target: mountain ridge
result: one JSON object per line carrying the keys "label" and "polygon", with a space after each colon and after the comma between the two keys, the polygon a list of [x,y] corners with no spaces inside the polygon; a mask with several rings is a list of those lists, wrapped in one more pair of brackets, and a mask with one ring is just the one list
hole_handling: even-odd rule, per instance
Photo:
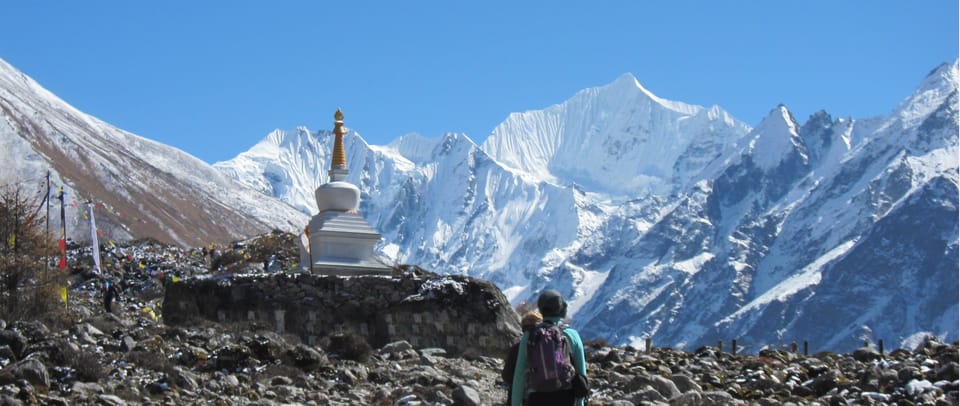
{"label": "mountain ridge", "polygon": [[[717,106],[707,108],[666,101],[645,90],[632,75],[623,75],[609,85],[581,91],[568,100],[541,110],[511,114],[479,148],[467,137],[448,135],[433,140],[414,135],[402,137],[386,147],[371,147],[363,163],[350,162],[352,180],[364,191],[363,213],[386,237],[381,252],[397,261],[423,264],[440,272],[463,273],[495,281],[514,303],[533,300],[542,288],[560,289],[568,298],[575,327],[615,342],[641,345],[645,337],[685,348],[736,335],[758,346],[791,339],[815,341],[842,350],[854,348],[872,333],[903,340],[918,331],[897,330],[896,325],[956,338],[948,307],[918,323],[884,319],[884,313],[846,314],[833,320],[835,330],[816,326],[818,319],[806,308],[863,307],[844,300],[848,286],[827,285],[863,272],[854,258],[871,256],[879,243],[906,250],[916,245],[893,236],[877,240],[874,229],[909,213],[903,202],[933,202],[912,197],[956,187],[956,136],[956,63],[941,66],[921,81],[916,91],[886,116],[865,119],[833,118],[824,110],[799,123],[785,105],[777,106],[755,129],[737,121]],[[956,216],[936,209],[945,230],[935,234],[946,253],[956,249]],[[894,303],[910,301],[893,286],[878,286],[872,293]],[[945,276],[922,262],[907,271],[926,281]],[[941,296],[956,297],[955,281],[935,287]],[[374,187],[384,175],[394,179],[391,187]],[[398,172],[380,170],[392,155]],[[939,262],[955,269],[956,259],[944,254]],[[643,161],[634,149],[651,150]],[[680,146],[666,146],[662,140],[679,141]],[[809,300],[823,295],[831,301]],[[914,203],[914,210],[930,210]]]}
{"label": "mountain ridge", "polygon": [[148,237],[175,244],[200,246],[215,242],[223,243],[280,228],[296,229],[290,226],[305,217],[284,203],[263,197],[245,189],[221,172],[185,152],[115,128],[74,108],[4,61],[0,60],[0,141],[15,148],[10,152],[19,152],[17,159],[8,159],[0,169],[0,178],[9,184],[35,183],[48,170],[54,183],[64,187],[69,204],[66,208],[68,237],[82,241],[89,240],[85,202],[94,203],[99,231],[116,239]]}
{"label": "mountain ridge", "polygon": [[[544,287],[558,289],[569,299],[571,320],[580,331],[620,344],[641,345],[644,339],[686,348],[735,337],[757,347],[808,339],[819,348],[844,352],[870,339],[904,340],[924,331],[949,339],[957,338],[956,313],[957,278],[944,270],[957,270],[957,64],[940,65],[888,115],[868,119],[832,118],[828,112],[817,112],[801,125],[786,106],[777,106],[756,129],[735,119],[718,106],[704,107],[661,99],[642,87],[633,75],[623,75],[610,85],[581,91],[566,101],[542,110],[511,114],[481,146],[465,135],[452,133],[433,139],[408,134],[385,146],[370,145],[353,129],[345,137],[350,181],[362,189],[361,214],[385,237],[377,249],[388,261],[416,264],[441,273],[466,274],[495,282],[514,304],[533,300]],[[263,210],[255,199],[237,198],[246,211],[239,216],[266,216],[259,227],[279,225],[297,231],[314,210],[313,189],[324,182],[333,134],[300,127],[291,131],[274,131],[247,152],[211,166],[234,181],[209,185],[209,189],[233,188],[276,198],[301,211],[285,218],[276,214],[294,209]],[[0,139],[27,158],[39,154],[20,137],[8,136],[40,122],[27,121],[15,131],[10,124],[27,115],[6,113]],[[82,114],[72,119],[126,143],[137,143]],[[93,163],[112,169],[89,181],[112,186],[121,166],[99,158]],[[182,151],[158,149],[152,160],[179,162]],[[21,171],[36,172],[41,165],[36,158],[24,159]],[[907,281],[930,291],[902,290],[895,284]],[[890,262],[894,258],[917,258],[916,251],[925,253],[924,261]],[[197,175],[170,170],[170,179]],[[56,117],[57,109],[33,110]],[[908,303],[903,313],[889,303]],[[39,103],[50,103],[50,97],[36,96]],[[870,286],[868,298],[857,288]],[[197,180],[186,179],[193,192]],[[838,309],[823,319],[816,315]],[[140,158],[139,145],[130,152]]]}

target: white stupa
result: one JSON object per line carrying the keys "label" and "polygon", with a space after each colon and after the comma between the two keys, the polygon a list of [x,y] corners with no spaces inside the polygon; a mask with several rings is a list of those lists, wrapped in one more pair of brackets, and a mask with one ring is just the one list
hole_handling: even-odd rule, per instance
{"label": "white stupa", "polygon": [[366,221],[359,213],[360,191],[358,187],[346,181],[348,172],[342,136],[348,132],[343,128],[343,113],[339,108],[335,114],[334,133],[335,139],[329,176],[329,181],[316,189],[315,195],[319,212],[313,217],[305,229],[301,239],[301,270],[328,275],[356,275],[389,274],[391,269],[376,258],[374,249],[381,237]]}

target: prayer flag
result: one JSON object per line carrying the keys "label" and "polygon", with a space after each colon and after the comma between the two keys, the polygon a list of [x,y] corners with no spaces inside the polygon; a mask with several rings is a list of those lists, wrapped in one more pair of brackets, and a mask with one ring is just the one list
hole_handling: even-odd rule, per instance
{"label": "prayer flag", "polygon": [[61,237],[59,242],[60,254],[60,258],[58,268],[63,269],[67,268],[66,245],[65,214],[64,199],[64,195],[63,188],[61,185],[59,188],[60,212],[61,228]]}
{"label": "prayer flag", "polygon": [[94,263],[94,270],[98,275],[102,271],[99,250],[98,235],[94,215],[94,206],[92,203],[88,203],[89,215],[89,220],[91,237],[92,245],[92,252]]}

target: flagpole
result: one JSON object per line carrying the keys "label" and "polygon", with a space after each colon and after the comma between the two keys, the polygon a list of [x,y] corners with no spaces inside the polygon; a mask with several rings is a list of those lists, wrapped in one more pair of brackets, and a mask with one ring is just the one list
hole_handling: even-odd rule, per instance
{"label": "flagpole", "polygon": [[309,269],[311,274],[314,274],[314,265],[312,249],[312,244],[310,239],[309,230],[309,224],[304,229],[304,233],[307,238],[307,245],[309,257],[310,265]]}
{"label": "flagpole", "polygon": [[[50,171],[48,170],[46,174],[46,196],[44,200],[46,205],[45,230],[45,244],[49,243],[50,239],[49,224],[50,211],[49,207],[50,187]],[[48,256],[44,263],[45,264],[44,271],[45,276],[48,272],[49,268],[49,258]]]}

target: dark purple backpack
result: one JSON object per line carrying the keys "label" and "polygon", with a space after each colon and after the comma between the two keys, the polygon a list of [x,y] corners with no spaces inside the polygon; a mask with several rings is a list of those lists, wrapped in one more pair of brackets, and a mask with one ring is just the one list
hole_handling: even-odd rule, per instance
{"label": "dark purple backpack", "polygon": [[547,323],[542,323],[529,333],[527,344],[527,360],[528,366],[527,389],[537,392],[549,392],[570,389],[572,385],[575,369],[572,363],[572,353],[570,343],[561,326]]}

